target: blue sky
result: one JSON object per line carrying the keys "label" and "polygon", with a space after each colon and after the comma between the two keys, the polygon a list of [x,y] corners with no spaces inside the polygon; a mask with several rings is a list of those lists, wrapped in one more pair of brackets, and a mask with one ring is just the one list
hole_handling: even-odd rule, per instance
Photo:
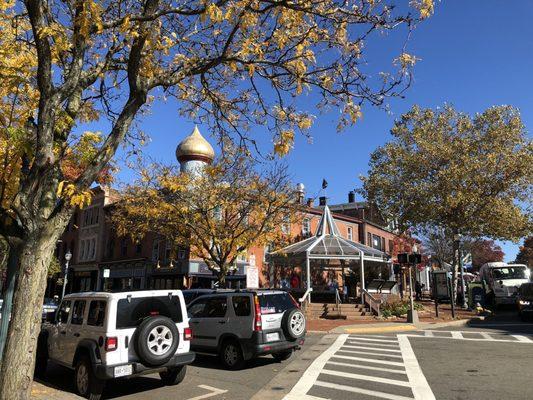
{"label": "blue sky", "polygon": [[[330,202],[346,202],[348,191],[361,185],[358,176],[366,173],[370,153],[378,146],[390,139],[389,132],[394,120],[414,104],[424,107],[435,107],[450,103],[460,110],[471,113],[479,112],[493,105],[509,104],[518,107],[528,130],[533,126],[533,34],[533,0],[444,0],[436,4],[435,16],[418,26],[409,44],[408,51],[421,59],[415,67],[414,81],[405,98],[391,101],[391,114],[368,107],[363,109],[363,119],[354,126],[341,133],[336,133],[336,114],[332,114],[318,117],[311,131],[314,143],[309,144],[305,138],[298,138],[288,160],[294,181],[304,183],[310,196],[318,194],[323,177],[329,182],[327,193]],[[175,145],[192,130],[194,123],[178,117],[175,103],[155,104],[151,115],[142,120],[141,127],[151,136],[152,142],[145,148],[148,154],[160,160],[173,161]],[[389,49],[399,50],[392,37],[385,46],[376,45],[369,47],[366,57],[370,62],[387,63],[396,56]],[[502,243],[507,260],[513,260],[518,250],[518,244]],[[120,174],[121,181],[129,181],[132,177],[131,172],[123,168]],[[208,137],[207,127],[199,126],[202,133]],[[264,134],[259,126],[253,130],[258,135]]]}

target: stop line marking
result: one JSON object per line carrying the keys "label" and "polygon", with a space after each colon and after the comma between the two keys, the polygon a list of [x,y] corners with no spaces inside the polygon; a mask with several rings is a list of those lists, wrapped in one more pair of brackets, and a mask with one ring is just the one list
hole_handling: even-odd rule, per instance
{"label": "stop line marking", "polygon": [[[520,343],[533,344],[532,338],[524,335],[516,335],[494,332],[470,331],[438,331],[424,330],[419,332],[422,334],[412,333],[403,334],[403,336],[420,338],[443,339],[461,340],[470,341],[488,341],[497,342]],[[479,338],[465,337],[462,335],[466,333],[470,335],[475,334],[480,336]],[[510,339],[505,339],[495,338],[490,335],[508,336]],[[437,333],[445,334],[449,334],[450,336],[437,335]]]}

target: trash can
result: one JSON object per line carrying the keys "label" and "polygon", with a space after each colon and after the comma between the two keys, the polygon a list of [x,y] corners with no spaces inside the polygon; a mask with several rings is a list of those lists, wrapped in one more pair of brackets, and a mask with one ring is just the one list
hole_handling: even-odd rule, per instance
{"label": "trash can", "polygon": [[482,307],[486,307],[485,300],[485,290],[484,286],[482,282],[471,282],[468,287],[469,297],[468,295],[469,302],[469,306],[472,310],[476,305],[478,302]]}

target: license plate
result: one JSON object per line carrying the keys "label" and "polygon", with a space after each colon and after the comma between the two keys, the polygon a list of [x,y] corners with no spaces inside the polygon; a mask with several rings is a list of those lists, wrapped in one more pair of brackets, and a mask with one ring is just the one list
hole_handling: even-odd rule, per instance
{"label": "license plate", "polygon": [[118,366],[114,368],[114,376],[117,377],[127,376],[132,374],[132,365],[125,365],[121,366]]}
{"label": "license plate", "polygon": [[275,341],[279,341],[279,333],[275,332],[277,333],[267,333],[266,336],[266,341],[269,342]]}

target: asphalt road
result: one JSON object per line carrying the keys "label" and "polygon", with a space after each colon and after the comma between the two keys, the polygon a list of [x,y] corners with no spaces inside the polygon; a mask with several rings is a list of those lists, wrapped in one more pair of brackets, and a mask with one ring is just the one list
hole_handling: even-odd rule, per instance
{"label": "asphalt road", "polygon": [[[172,387],[162,386],[158,376],[153,375],[108,383],[105,393],[105,399],[138,400],[142,399],[219,400],[227,399],[242,400],[303,400],[310,397],[337,400],[374,400],[378,399],[403,400],[533,400],[533,321],[524,323],[517,318],[514,312],[503,311],[484,321],[467,326],[442,328],[433,330],[381,334],[308,335],[306,345],[288,361],[279,363],[266,356],[250,363],[246,369],[239,371],[225,371],[214,356],[199,355],[194,364],[189,367],[186,378],[182,384]],[[51,367],[45,385],[72,392],[73,373],[61,367]]]}
{"label": "asphalt road", "polygon": [[[217,400],[229,399],[236,400],[248,400],[272,379],[279,374],[294,376],[294,383],[316,355],[311,352],[311,347],[321,339],[323,335],[308,334],[302,350],[298,351],[288,360],[281,363],[276,362],[271,356],[266,356],[250,362],[245,369],[238,371],[226,371],[220,364],[217,357],[206,355],[197,355],[196,361],[188,367],[186,378],[182,383],[176,386],[163,386],[158,375],[150,375],[129,379],[118,380],[109,382],[104,393],[104,399],[129,400],[167,400],[171,399],[190,400],[210,399]],[[46,380],[40,383],[65,391],[73,392],[73,373],[68,369],[54,365],[50,365],[47,371]],[[303,370],[287,368],[293,363],[304,363]],[[73,400],[82,398],[72,395]]]}

